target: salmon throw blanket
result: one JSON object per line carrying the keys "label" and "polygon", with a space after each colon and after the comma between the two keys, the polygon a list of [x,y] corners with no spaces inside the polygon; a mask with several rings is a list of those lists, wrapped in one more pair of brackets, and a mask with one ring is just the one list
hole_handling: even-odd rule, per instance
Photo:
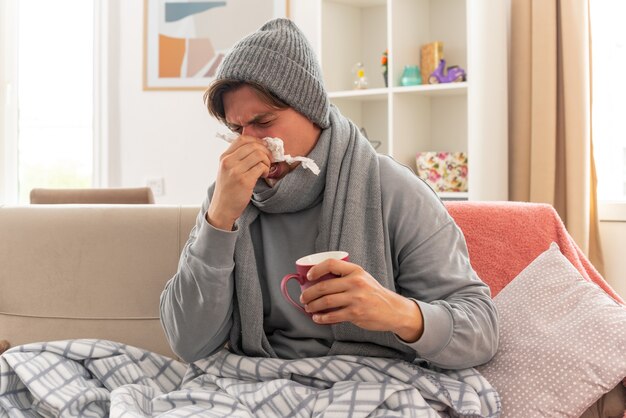
{"label": "salmon throw blanket", "polygon": [[555,209],[547,204],[519,202],[446,202],[447,209],[463,232],[466,240],[472,266],[482,280],[488,284],[494,297],[513,279],[538,256],[549,248],[551,242],[556,242],[561,251],[585,279],[596,283],[617,302],[624,304],[623,300],[606,282],[585,256],[569,234]]}

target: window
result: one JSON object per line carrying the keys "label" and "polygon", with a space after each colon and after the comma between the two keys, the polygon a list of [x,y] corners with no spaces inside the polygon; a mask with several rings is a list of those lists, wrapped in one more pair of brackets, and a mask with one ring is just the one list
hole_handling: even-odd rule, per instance
{"label": "window", "polygon": [[4,200],[9,203],[26,203],[31,189],[35,187],[87,187],[93,184],[94,104],[94,1],[78,0],[60,0],[52,2],[45,0],[8,0],[13,5],[4,8],[12,15],[13,28],[6,28],[13,34],[2,34],[6,42],[13,42],[0,59],[8,63],[5,78],[13,88],[4,92],[8,106],[4,110],[4,121],[16,127],[10,132],[5,132],[3,138],[6,164],[3,175],[5,187]]}
{"label": "window", "polygon": [[590,0],[591,35],[592,41],[592,129],[594,152],[598,177],[598,200],[626,203],[626,84],[621,73],[626,66],[626,26],[623,21],[626,14],[626,2],[619,0]]}

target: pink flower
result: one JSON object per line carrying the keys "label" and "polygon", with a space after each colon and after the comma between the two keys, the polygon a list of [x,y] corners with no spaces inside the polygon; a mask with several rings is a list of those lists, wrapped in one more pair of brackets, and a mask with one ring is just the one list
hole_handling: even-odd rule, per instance
{"label": "pink flower", "polygon": [[441,177],[440,173],[436,170],[433,169],[429,170],[428,180],[434,183],[438,181]]}

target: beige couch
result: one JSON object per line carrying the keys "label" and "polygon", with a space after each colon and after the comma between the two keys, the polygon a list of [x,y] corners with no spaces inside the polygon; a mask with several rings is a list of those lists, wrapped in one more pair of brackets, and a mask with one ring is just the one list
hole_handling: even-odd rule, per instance
{"label": "beige couch", "polygon": [[[13,346],[31,342],[84,338],[97,338],[117,341],[174,357],[159,322],[159,297],[166,282],[175,273],[180,253],[195,222],[199,207],[152,205],[34,205],[17,207],[0,207],[0,340],[6,340]],[[494,222],[494,213],[505,214],[516,220],[519,229],[536,239],[533,248],[543,242],[557,241],[566,250],[567,236],[560,233],[558,228],[545,229],[546,218],[555,217],[555,223],[560,222],[554,210],[545,206],[530,207],[493,204],[487,206],[452,203],[447,207],[465,234],[474,267],[495,294],[537,255],[530,251],[527,243],[517,242],[503,247],[497,240],[511,240],[506,236],[515,225],[510,222]],[[588,413],[587,417],[595,417],[598,409],[622,411],[625,393],[619,384],[609,397],[605,396]],[[593,270],[582,256],[580,260],[573,246],[568,257],[580,271]],[[498,247],[507,262],[502,264],[494,254]],[[599,283],[609,294],[613,291],[604,282]],[[533,219],[542,219],[534,225]],[[513,262],[516,256],[519,267]]]}
{"label": "beige couch", "polygon": [[165,283],[175,272],[181,250],[195,221],[199,207],[140,205],[35,205],[20,207],[0,207],[0,340],[6,340],[13,346],[31,342],[78,338],[98,338],[119,341],[163,354],[173,356],[162,330],[159,319],[159,297]]}

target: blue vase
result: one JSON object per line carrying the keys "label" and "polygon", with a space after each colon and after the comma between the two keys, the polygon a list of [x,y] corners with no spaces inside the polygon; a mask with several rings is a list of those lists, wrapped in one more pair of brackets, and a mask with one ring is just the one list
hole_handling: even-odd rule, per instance
{"label": "blue vase", "polygon": [[400,83],[401,86],[407,86],[422,85],[422,79],[420,71],[417,65],[408,65],[404,67],[404,68]]}

